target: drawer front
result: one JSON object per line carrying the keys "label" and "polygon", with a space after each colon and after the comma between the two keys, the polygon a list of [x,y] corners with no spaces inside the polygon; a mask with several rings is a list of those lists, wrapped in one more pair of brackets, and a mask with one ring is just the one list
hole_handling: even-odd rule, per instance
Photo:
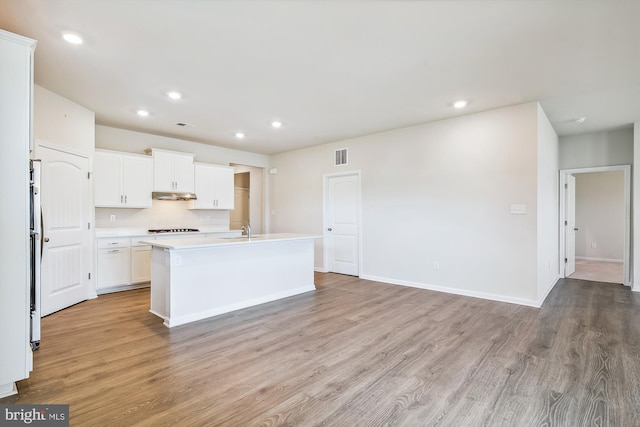
{"label": "drawer front", "polygon": [[123,247],[130,247],[130,238],[98,238],[97,243],[98,249],[103,249]]}

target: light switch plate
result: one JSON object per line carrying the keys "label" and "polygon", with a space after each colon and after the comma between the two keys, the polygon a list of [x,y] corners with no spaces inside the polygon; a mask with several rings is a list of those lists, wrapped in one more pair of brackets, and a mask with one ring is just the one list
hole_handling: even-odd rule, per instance
{"label": "light switch plate", "polygon": [[512,204],[511,207],[511,214],[518,215],[522,215],[526,214],[526,205],[524,204]]}

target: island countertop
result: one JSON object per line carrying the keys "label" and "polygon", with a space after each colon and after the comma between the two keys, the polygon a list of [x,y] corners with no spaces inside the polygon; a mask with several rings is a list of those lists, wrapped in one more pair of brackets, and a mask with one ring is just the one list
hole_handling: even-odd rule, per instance
{"label": "island countertop", "polygon": [[199,237],[195,236],[174,238],[174,239],[151,240],[143,242],[152,246],[172,250],[197,249],[222,246],[253,245],[279,241],[310,239],[320,238],[323,236],[307,234],[287,233],[273,233],[271,234],[261,234],[252,236],[251,239],[244,237],[228,237],[224,238],[212,237]]}

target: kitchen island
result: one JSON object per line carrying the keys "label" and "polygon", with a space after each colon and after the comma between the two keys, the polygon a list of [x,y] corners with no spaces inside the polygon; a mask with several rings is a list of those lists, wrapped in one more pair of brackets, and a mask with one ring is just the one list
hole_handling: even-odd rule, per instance
{"label": "kitchen island", "polygon": [[320,236],[287,233],[257,235],[250,239],[246,237],[225,238],[205,237],[189,237],[145,242],[152,246],[151,270],[151,305],[150,312],[164,319],[165,326],[172,327],[252,306],[315,290],[314,279],[314,240]]}

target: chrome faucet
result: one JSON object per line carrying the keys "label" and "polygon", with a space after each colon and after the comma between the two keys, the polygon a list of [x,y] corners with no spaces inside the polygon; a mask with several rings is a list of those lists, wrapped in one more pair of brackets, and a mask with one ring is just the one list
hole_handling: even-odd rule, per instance
{"label": "chrome faucet", "polygon": [[248,239],[251,239],[251,227],[249,223],[245,224],[247,225],[241,227],[241,230],[244,232],[246,232]]}

